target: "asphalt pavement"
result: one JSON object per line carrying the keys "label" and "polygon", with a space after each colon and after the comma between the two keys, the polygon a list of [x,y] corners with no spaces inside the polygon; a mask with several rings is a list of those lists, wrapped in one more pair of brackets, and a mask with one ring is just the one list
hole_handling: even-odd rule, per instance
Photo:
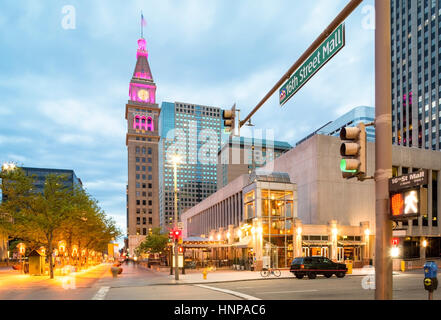
{"label": "asphalt pavement", "polygon": [[[299,280],[292,276],[283,278],[257,278],[250,274],[233,273],[236,281],[200,282],[199,275],[193,276],[198,283],[187,283],[193,278],[189,274],[183,282],[175,283],[174,277],[170,277],[167,273],[154,271],[132,264],[123,264],[124,272],[114,279],[110,272],[110,264],[102,264],[86,271],[72,274],[64,277],[58,276],[52,280],[45,276],[34,276],[24,275],[14,271],[2,270],[0,277],[0,300],[112,300],[260,300],[366,300],[374,299],[374,275],[353,275],[340,279],[334,276],[330,279],[320,276],[313,280],[306,278]],[[394,299],[427,300],[427,293],[423,287],[423,274],[421,270],[405,273],[394,273]],[[228,271],[211,273],[208,278],[227,279]],[[441,300],[441,295],[438,290],[434,294],[434,299]]]}

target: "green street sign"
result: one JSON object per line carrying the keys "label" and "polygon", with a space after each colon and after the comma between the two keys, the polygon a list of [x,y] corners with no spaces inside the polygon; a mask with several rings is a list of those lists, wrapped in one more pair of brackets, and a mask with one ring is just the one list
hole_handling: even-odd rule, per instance
{"label": "green street sign", "polygon": [[344,23],[338,26],[329,36],[309,57],[294,73],[286,83],[279,89],[279,97],[280,105],[282,106],[318,71],[336,54],[345,46],[345,27]]}

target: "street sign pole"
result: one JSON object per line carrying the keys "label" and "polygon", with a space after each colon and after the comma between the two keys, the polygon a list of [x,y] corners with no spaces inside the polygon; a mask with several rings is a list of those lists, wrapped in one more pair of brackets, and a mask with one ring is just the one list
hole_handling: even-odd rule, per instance
{"label": "street sign pole", "polygon": [[391,46],[390,23],[390,1],[380,0],[375,0],[376,16],[375,45],[375,104],[376,108],[375,133],[375,159],[376,163],[375,178],[376,206],[375,281],[375,300],[392,300],[392,260],[390,252],[392,235],[392,221],[390,220],[389,193],[389,180],[392,176],[392,138],[391,115]]}

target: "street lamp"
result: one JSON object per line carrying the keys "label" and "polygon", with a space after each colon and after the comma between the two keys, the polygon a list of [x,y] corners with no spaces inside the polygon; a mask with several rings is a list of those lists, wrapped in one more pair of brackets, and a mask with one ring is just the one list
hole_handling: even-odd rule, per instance
{"label": "street lamp", "polygon": [[[174,227],[176,231],[178,227],[178,199],[177,194],[178,190],[177,185],[177,166],[181,163],[181,159],[180,155],[176,154],[174,156],[173,154],[171,161],[173,165],[174,175]],[[174,245],[175,267],[175,280],[179,280],[178,254],[177,238],[174,238]]]}

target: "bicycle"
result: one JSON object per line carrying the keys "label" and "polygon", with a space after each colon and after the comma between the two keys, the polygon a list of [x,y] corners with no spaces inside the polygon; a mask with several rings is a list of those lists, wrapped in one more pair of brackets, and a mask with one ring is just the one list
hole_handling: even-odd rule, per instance
{"label": "bicycle", "polygon": [[264,268],[260,273],[262,277],[269,277],[270,274],[274,275],[276,277],[280,277],[281,275],[281,271],[278,269],[269,268],[269,269]]}

